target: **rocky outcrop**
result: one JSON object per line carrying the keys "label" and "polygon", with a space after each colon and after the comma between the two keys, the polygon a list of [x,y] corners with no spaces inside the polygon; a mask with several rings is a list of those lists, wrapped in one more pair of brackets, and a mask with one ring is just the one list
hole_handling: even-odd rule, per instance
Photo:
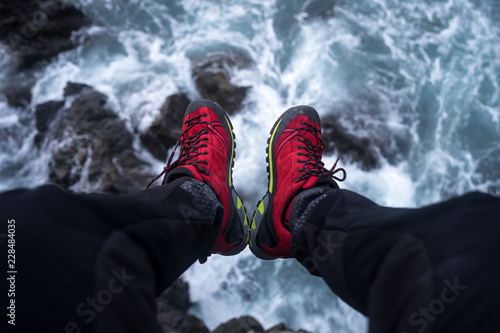
{"label": "rocky outcrop", "polygon": [[309,333],[303,330],[295,331],[290,330],[282,323],[278,324],[267,330],[264,330],[261,324],[254,318],[250,316],[244,316],[237,318],[229,320],[229,321],[218,326],[212,333]]}
{"label": "rocky outcrop", "polygon": [[[233,52],[231,53],[218,54],[202,58],[197,59],[192,62],[192,75],[198,91],[202,97],[213,101],[219,104],[229,115],[240,110],[249,87],[241,87],[233,85],[230,81],[232,70],[247,68],[252,64],[243,54]],[[160,109],[160,113],[151,126],[140,134],[140,139],[142,143],[151,153],[156,158],[163,161],[167,158],[168,149],[174,145],[179,139],[181,135],[184,114],[186,109],[190,102],[189,98],[182,92],[167,97]]]}
{"label": "rocky outcrop", "polygon": [[243,316],[238,318],[232,319],[229,321],[218,326],[212,333],[239,333],[260,332],[265,332],[262,326],[257,320],[250,316]]}
{"label": "rocky outcrop", "polygon": [[[35,141],[38,145],[51,150],[52,158],[49,164],[49,177],[51,181],[65,188],[80,190],[87,190],[111,193],[127,193],[138,190],[143,189],[152,176],[146,170],[148,165],[136,156],[133,146],[133,136],[126,127],[124,122],[111,110],[106,107],[107,97],[88,86],[69,83],[65,90],[65,101],[54,101],[38,105],[35,112],[38,132]],[[62,108],[68,100],[71,102],[69,108]]]}
{"label": "rocky outcrop", "polygon": [[209,99],[219,104],[228,114],[232,114],[240,109],[243,101],[245,98],[249,87],[241,87],[233,85],[230,81],[232,71],[250,67],[251,62],[247,57],[240,53],[233,52],[231,53],[222,53],[194,60],[192,63],[192,75],[195,81],[196,87],[198,91],[203,98]]}
{"label": "rocky outcrop", "polygon": [[4,95],[5,99],[10,106],[21,108],[25,108],[30,104],[31,100],[31,86],[24,85],[20,84],[11,84],[0,91],[0,94]]}
{"label": "rocky outcrop", "polygon": [[176,143],[180,139],[185,111],[190,102],[187,96],[183,93],[178,93],[167,97],[160,110],[160,114],[153,123],[147,130],[140,134],[140,139],[143,144],[151,153],[155,157],[160,160],[166,160],[168,149]]}
{"label": "rocky outcrop", "polygon": [[39,147],[46,137],[49,130],[50,126],[53,122],[59,110],[61,110],[64,105],[64,101],[50,101],[45,103],[37,105],[35,109],[35,113],[36,125],[37,133],[34,140],[37,147]]}
{"label": "rocky outcrop", "polygon": [[317,18],[328,19],[334,16],[334,8],[336,0],[314,0],[306,2],[304,9],[304,13],[306,13],[308,18]]}
{"label": "rocky outcrop", "polygon": [[180,279],[178,279],[175,283],[166,290],[157,298],[158,320],[159,323],[163,332],[168,333],[172,332],[185,333],[208,333],[210,332],[201,320],[195,316],[187,312],[191,304],[189,297],[189,287],[187,283]]}
{"label": "rocky outcrop", "polygon": [[[163,333],[210,333],[210,331],[199,318],[187,312],[191,304],[189,296],[189,287],[187,283],[179,278],[174,284],[167,289],[157,298],[158,320]],[[303,330],[295,331],[290,330],[282,323],[274,326],[268,330],[264,330],[261,324],[254,318],[250,316],[243,316],[238,318],[232,319],[227,322],[220,325],[211,332],[216,333],[309,333]]]}
{"label": "rocky outcrop", "polygon": [[46,59],[78,46],[78,40],[71,38],[73,32],[91,24],[91,20],[85,16],[82,12],[71,5],[64,3],[60,0],[19,0],[17,1],[0,2],[0,41],[13,51],[14,57],[14,67],[18,69],[28,68],[39,61]]}
{"label": "rocky outcrop", "polygon": [[[327,115],[321,118],[323,139],[326,153],[340,154],[343,161],[349,161],[360,165],[362,169],[368,171],[379,167],[386,162],[394,165],[407,160],[411,141],[411,134],[407,126],[392,125],[387,119],[390,115],[389,107],[375,94],[361,91],[353,100],[337,104],[331,108]],[[411,119],[399,119],[402,124],[410,123]]]}
{"label": "rocky outcrop", "polygon": [[336,153],[354,162],[359,164],[363,170],[369,170],[380,167],[380,161],[378,156],[372,146],[370,139],[356,136],[350,133],[343,127],[339,123],[336,116],[327,116],[322,118],[321,122],[322,128],[322,135],[324,146],[324,153]]}

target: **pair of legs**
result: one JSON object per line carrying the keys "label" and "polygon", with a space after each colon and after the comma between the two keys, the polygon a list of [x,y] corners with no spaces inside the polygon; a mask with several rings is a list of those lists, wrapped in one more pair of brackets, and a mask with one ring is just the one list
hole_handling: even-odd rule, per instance
{"label": "pair of legs", "polygon": [[[291,108],[275,123],[269,142],[269,188],[250,222],[230,178],[234,156],[234,140],[229,119],[216,104],[205,101],[193,102],[186,113],[179,159],[166,165],[163,185],[129,195],[71,194],[51,185],[32,190],[16,190],[0,194],[2,220],[15,225],[16,270],[15,277],[16,330],[60,332],[157,331],[155,307],[155,298],[198,258],[203,260],[211,253],[236,254],[249,244],[254,254],[263,259],[294,257],[313,274],[321,276],[334,292],[356,309],[369,317],[369,332],[442,332],[497,331],[496,311],[500,289],[496,284],[500,274],[496,257],[500,251],[500,200],[492,196],[474,193],[421,209],[398,209],[382,207],[355,193],[340,189],[331,177],[341,180],[336,169],[326,170],[321,162],[322,145],[318,115],[309,107]],[[6,252],[9,237],[3,237],[1,247]],[[8,234],[7,223],[3,233]]]}

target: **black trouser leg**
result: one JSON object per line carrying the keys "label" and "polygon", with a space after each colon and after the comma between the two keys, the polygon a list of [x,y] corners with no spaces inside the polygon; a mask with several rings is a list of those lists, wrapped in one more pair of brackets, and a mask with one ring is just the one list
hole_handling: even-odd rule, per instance
{"label": "black trouser leg", "polygon": [[[153,332],[158,330],[156,318],[155,298],[197,259],[209,251],[214,231],[211,219],[191,194],[180,187],[187,178],[182,178],[163,186],[129,195],[73,194],[54,186],[44,186],[34,190],[15,190],[0,194],[2,226],[2,233],[6,234],[8,221],[15,220],[15,276],[16,332],[83,332]],[[1,268],[4,275],[7,270],[7,238],[2,238],[0,246],[3,256]],[[6,293],[8,286],[1,289]],[[7,303],[2,302],[4,310]],[[9,319],[4,316],[3,323]]]}
{"label": "black trouser leg", "polygon": [[437,204],[417,209],[401,209],[381,207],[359,195],[345,190],[331,189],[313,210],[303,227],[301,246],[292,250],[297,259],[314,274],[321,276],[336,294],[360,312],[369,317],[369,332],[447,332],[500,331],[498,316],[500,293],[500,266],[497,259],[500,254],[500,199],[486,194],[472,193]]}

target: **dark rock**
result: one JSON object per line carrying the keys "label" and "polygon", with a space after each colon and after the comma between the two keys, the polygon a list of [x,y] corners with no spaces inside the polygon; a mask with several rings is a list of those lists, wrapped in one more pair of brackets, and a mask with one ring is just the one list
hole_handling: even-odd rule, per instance
{"label": "dark rock", "polygon": [[168,148],[174,145],[180,139],[185,111],[190,102],[187,96],[183,93],[179,93],[167,97],[160,110],[160,114],[149,129],[142,133],[141,132],[140,138],[144,146],[151,152],[153,156],[160,160],[165,160],[167,156]]}
{"label": "dark rock", "polygon": [[65,88],[64,89],[64,95],[65,99],[67,97],[76,95],[82,92],[82,90],[87,89],[93,89],[89,85],[77,83],[69,82],[67,82],[67,84]]}
{"label": "dark rock", "polygon": [[168,333],[176,332],[181,333],[208,333],[210,332],[203,322],[200,319],[193,315],[176,309],[167,305],[158,305],[158,322],[163,332]]}
{"label": "dark rock", "polygon": [[208,333],[210,332],[203,322],[200,319],[193,315],[187,313],[182,319],[177,328],[177,331],[181,333]]}
{"label": "dark rock", "polygon": [[50,101],[45,103],[37,105],[35,109],[36,128],[38,132],[35,137],[34,142],[39,148],[41,144],[46,136],[48,130],[50,125],[54,120],[56,116],[58,111],[64,106],[64,101]]}
{"label": "dark rock", "polygon": [[250,316],[243,316],[238,318],[232,319],[229,321],[218,326],[212,333],[251,333],[264,332],[264,330],[260,323],[257,320]]}
{"label": "dark rock", "polygon": [[286,331],[287,329],[284,323],[280,323],[272,327],[265,331],[265,333],[281,333],[282,331]]}
{"label": "dark rock", "polygon": [[163,332],[196,333],[209,333],[208,329],[200,319],[186,312],[191,304],[189,297],[189,288],[187,283],[180,279],[178,279],[157,298],[158,321],[161,327]]}
{"label": "dark rock", "polygon": [[191,305],[189,294],[189,284],[181,279],[178,279],[157,298],[157,302],[160,302],[173,307],[174,308],[186,312]]}
{"label": "dark rock", "polygon": [[[143,189],[152,176],[145,171],[147,164],[136,156],[133,147],[133,136],[127,129],[123,121],[112,111],[105,107],[107,97],[93,89],[87,88],[77,95],[69,108],[64,110],[59,124],[54,125],[55,131],[54,138],[58,143],[52,153],[53,158],[49,165],[49,179],[65,188],[71,188],[81,181],[75,189],[80,191],[84,188],[89,190],[110,193],[127,193],[138,190]],[[40,118],[40,124],[45,123]],[[52,114],[48,110],[46,114]]]}
{"label": "dark rock", "polygon": [[281,323],[272,327],[265,331],[265,333],[308,333],[308,332],[303,330],[295,331],[290,330],[282,323]]}
{"label": "dark rock", "polygon": [[307,2],[305,9],[304,7],[304,12],[308,14],[308,18],[314,18],[318,17],[324,19],[330,18],[334,16],[334,8],[336,0],[314,0]]}
{"label": "dark rock", "polygon": [[91,24],[91,20],[85,16],[82,12],[71,5],[65,4],[60,0],[19,0],[0,3],[0,10],[2,14],[0,20],[0,41],[7,45],[13,51],[16,61],[15,68],[20,69],[29,67],[36,63],[78,46],[78,41],[71,38],[73,32]]}
{"label": "dark rock", "polygon": [[219,104],[227,113],[232,114],[240,109],[243,101],[245,98],[249,87],[239,87],[230,83],[230,75],[233,70],[247,68],[250,66],[251,62],[243,54],[234,52],[229,54],[218,54],[206,58],[194,60],[192,64],[192,73],[197,89],[202,97],[213,101]]}
{"label": "dark rock", "polygon": [[3,89],[0,93],[4,95],[9,105],[15,107],[24,107],[28,106],[31,101],[31,87],[17,84],[13,84]]}
{"label": "dark rock", "polygon": [[107,31],[100,31],[100,32],[85,36],[84,42],[82,46],[80,56],[91,62],[106,63],[113,60],[114,57],[119,56],[127,56],[127,52],[115,32]]}
{"label": "dark rock", "polygon": [[[353,95],[353,99],[334,105],[327,116],[322,117],[323,133],[326,152],[334,152],[342,154],[341,160],[349,160],[360,165],[362,169],[369,170],[380,167],[383,161],[394,165],[408,160],[412,141],[411,126],[416,121],[412,114],[412,106],[400,101],[388,101],[381,99],[377,93],[369,90],[362,90]],[[399,107],[397,122],[387,117],[394,117],[388,108]]]}
{"label": "dark rock", "polygon": [[369,139],[356,136],[347,132],[339,123],[336,116],[327,116],[322,118],[321,122],[322,126],[322,135],[324,146],[324,153],[330,153],[335,152],[343,157],[347,157],[354,162],[359,163],[363,170],[369,170],[380,167],[380,162],[378,156],[371,146],[371,143]]}

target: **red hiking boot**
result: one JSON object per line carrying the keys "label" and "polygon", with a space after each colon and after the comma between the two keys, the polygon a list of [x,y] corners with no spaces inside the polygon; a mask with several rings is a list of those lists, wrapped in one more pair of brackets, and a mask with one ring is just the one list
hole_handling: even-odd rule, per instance
{"label": "red hiking boot", "polygon": [[161,174],[151,181],[148,186],[165,174],[162,184],[169,182],[172,178],[182,176],[190,176],[210,186],[213,190],[224,207],[224,216],[221,231],[211,252],[224,255],[233,255],[239,253],[245,248],[248,238],[248,223],[245,210],[242,202],[235,190],[232,181],[232,169],[234,165],[235,151],[235,143],[232,125],[226,112],[217,104],[208,100],[198,100],[192,102],[188,107],[185,114],[180,143],[180,153],[177,160],[171,163],[176,147],[170,156],[167,165]]}
{"label": "red hiking boot", "polygon": [[[290,245],[291,237],[289,223],[290,209],[295,198],[301,191],[317,186],[323,186],[338,187],[333,178],[339,181],[344,181],[346,174],[343,168],[335,169],[336,163],[331,170],[324,169],[324,164],[321,160],[323,148],[319,115],[314,108],[306,106],[298,106],[289,109],[277,120],[272,129],[268,140],[267,155],[269,180],[267,193],[258,204],[253,219],[250,230],[250,249],[260,259],[291,258]],[[334,176],[339,172],[343,172],[342,178]]]}

